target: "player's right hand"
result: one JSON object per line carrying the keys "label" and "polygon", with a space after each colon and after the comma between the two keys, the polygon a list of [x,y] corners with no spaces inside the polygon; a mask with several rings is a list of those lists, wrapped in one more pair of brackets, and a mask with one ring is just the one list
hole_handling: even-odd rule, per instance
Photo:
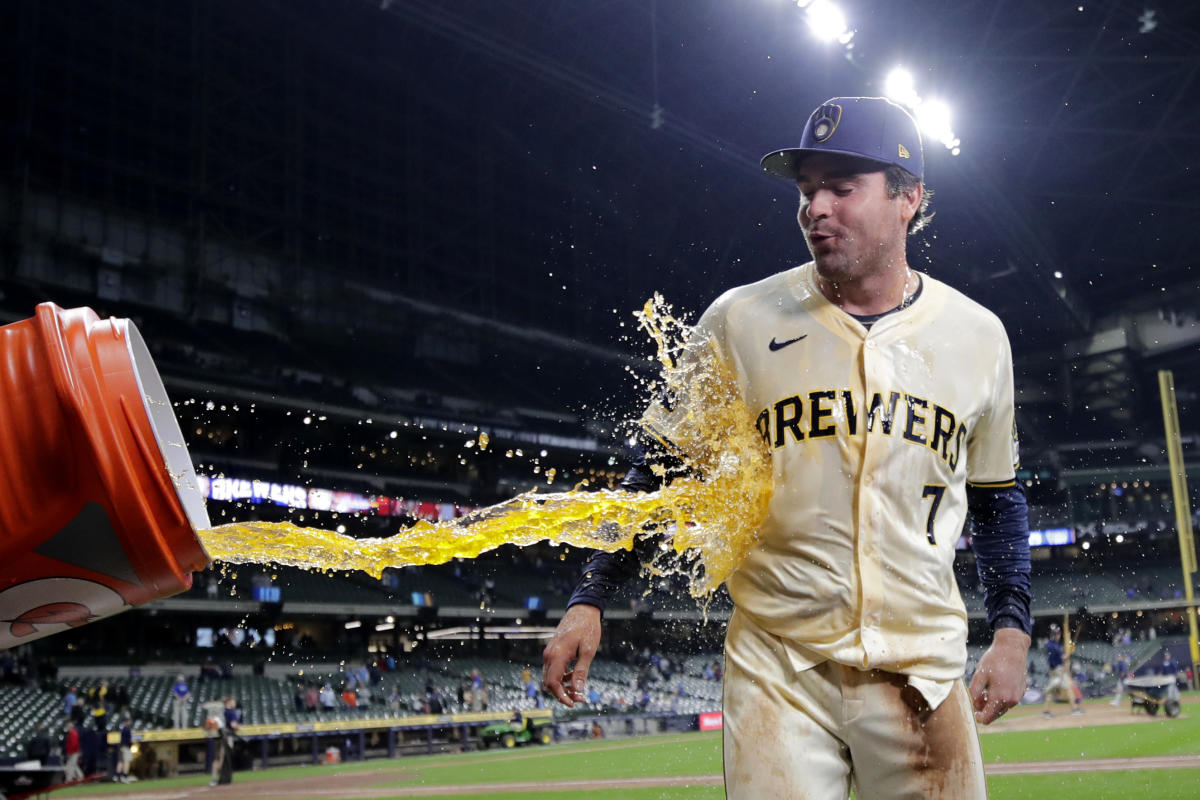
{"label": "player's right hand", "polygon": [[[601,634],[601,613],[598,607],[581,603],[568,608],[543,654],[543,685],[557,700],[568,707],[585,700],[584,689],[589,669],[599,645]],[[574,661],[573,668],[567,668]]]}
{"label": "player's right hand", "polygon": [[977,724],[988,725],[1020,702],[1026,687],[1026,658],[1031,639],[1024,631],[1014,628],[1000,628],[994,632],[992,644],[982,656],[969,687]]}

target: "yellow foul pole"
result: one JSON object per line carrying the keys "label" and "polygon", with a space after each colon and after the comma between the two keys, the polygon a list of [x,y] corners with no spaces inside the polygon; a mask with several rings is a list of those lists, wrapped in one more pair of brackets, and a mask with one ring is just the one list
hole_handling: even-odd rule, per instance
{"label": "yellow foul pole", "polygon": [[1187,486],[1173,376],[1170,370],[1160,370],[1158,374],[1173,494],[1176,522],[1179,540],[1189,629],[1189,642],[1194,681],[1200,685],[1200,637],[1197,630],[1197,613],[1193,592],[1193,575],[1197,569],[1197,561]]}

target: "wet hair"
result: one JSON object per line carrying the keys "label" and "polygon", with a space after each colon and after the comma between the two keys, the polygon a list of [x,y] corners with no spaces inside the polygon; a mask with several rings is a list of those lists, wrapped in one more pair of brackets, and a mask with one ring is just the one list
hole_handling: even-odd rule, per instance
{"label": "wet hair", "polygon": [[908,235],[912,235],[924,229],[934,216],[934,212],[930,211],[929,207],[933,191],[925,187],[922,181],[914,175],[901,167],[890,165],[885,168],[884,172],[888,197],[893,199],[912,190],[919,185],[923,188],[921,201],[912,219],[908,221],[907,231]]}

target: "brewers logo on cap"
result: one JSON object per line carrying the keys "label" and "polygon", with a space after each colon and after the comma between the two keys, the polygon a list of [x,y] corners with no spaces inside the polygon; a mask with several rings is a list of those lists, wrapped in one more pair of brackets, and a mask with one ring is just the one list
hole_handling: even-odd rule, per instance
{"label": "brewers logo on cap", "polygon": [[826,104],[819,107],[813,114],[812,132],[815,142],[823,142],[828,140],[833,134],[841,120],[842,114],[842,106],[834,104]]}
{"label": "brewers logo on cap", "polygon": [[903,169],[919,179],[924,179],[924,164],[920,133],[911,114],[898,104],[881,97],[833,97],[818,106],[807,118],[798,147],[785,148],[768,153],[762,160],[763,169],[771,174],[794,180],[798,177],[801,162],[809,155],[820,152],[864,159],[886,166],[893,165]]}

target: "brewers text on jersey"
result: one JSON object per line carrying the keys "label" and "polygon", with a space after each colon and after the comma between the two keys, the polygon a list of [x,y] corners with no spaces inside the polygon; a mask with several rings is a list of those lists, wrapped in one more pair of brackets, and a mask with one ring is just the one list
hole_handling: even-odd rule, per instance
{"label": "brewers text on jersey", "polygon": [[859,435],[859,420],[865,410],[864,433],[875,433],[877,428],[881,435],[892,436],[899,402],[904,401],[905,412],[899,434],[903,440],[915,445],[931,449],[954,471],[957,467],[967,429],[955,413],[934,402],[901,391],[873,392],[869,405],[864,408],[861,397],[856,397],[853,389],[827,389],[796,393],[776,401],[757,414],[756,425],[765,442],[776,448],[807,439],[832,438],[838,435],[840,426],[842,435],[853,437]]}

